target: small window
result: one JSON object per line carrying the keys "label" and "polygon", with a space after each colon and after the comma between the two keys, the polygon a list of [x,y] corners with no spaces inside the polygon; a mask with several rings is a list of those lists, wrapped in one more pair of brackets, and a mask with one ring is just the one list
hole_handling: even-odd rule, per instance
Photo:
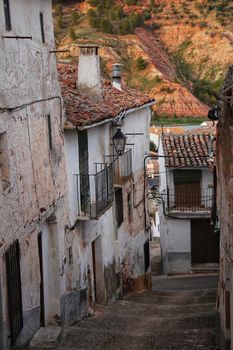
{"label": "small window", "polygon": [[3,0],[4,11],[5,19],[5,30],[7,31],[11,31],[12,29],[11,23],[10,8],[9,0]]}
{"label": "small window", "polygon": [[47,119],[48,134],[49,148],[51,150],[53,149],[52,134],[51,118],[50,114],[49,116],[48,114]]}
{"label": "small window", "polygon": [[45,37],[44,22],[44,18],[43,13],[40,13],[40,19],[41,33],[42,42],[45,43]]}
{"label": "small window", "polygon": [[128,220],[131,221],[132,221],[132,215],[133,217],[132,212],[132,195],[130,191],[127,196],[128,210]]}
{"label": "small window", "polygon": [[118,188],[115,193],[115,198],[116,212],[116,216],[117,228],[119,228],[121,224],[122,224],[124,220],[123,209],[123,197],[122,188]]}

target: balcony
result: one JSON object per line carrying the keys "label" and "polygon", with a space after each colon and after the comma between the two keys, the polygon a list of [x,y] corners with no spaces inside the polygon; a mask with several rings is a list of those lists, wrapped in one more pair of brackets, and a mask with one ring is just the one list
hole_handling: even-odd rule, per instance
{"label": "balcony", "polygon": [[83,220],[93,219],[96,220],[112,205],[114,192],[113,180],[114,168],[113,163],[107,164],[100,163],[96,164],[96,174],[77,174],[77,185],[78,207],[79,207],[78,214],[78,219]]}
{"label": "balcony", "polygon": [[165,211],[170,213],[191,214],[197,215],[198,214],[203,214],[210,215],[212,209],[213,203],[213,194],[214,196],[213,188],[206,188],[182,189],[167,189],[162,195]]}
{"label": "balcony", "polygon": [[114,160],[114,185],[118,185],[120,186],[129,179],[132,175],[132,150],[130,149],[128,150],[120,156]]}

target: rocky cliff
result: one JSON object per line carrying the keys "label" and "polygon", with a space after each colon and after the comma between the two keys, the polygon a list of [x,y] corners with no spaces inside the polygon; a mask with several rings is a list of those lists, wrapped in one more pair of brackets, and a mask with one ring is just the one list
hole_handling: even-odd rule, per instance
{"label": "rocky cliff", "polygon": [[[78,45],[84,43],[99,44],[103,75],[111,76],[111,63],[122,62],[124,70],[123,77],[128,85],[145,91],[158,101],[154,112],[159,116],[175,117],[190,116],[198,117],[207,115],[208,106],[215,102],[215,95],[220,89],[225,72],[228,66],[233,60],[233,25],[231,20],[233,13],[233,7],[226,1],[203,0],[189,1],[185,0],[143,1],[143,4],[138,1],[115,1],[109,0],[110,8],[106,10],[97,6],[98,0],[81,1],[66,1],[60,14],[55,7],[55,25],[60,49],[68,49],[70,53],[60,54],[59,59],[76,59],[78,55]],[[131,18],[131,14],[140,14],[144,18],[143,26],[134,28],[132,33],[121,35],[127,18]],[[102,22],[104,27],[93,28],[89,15],[91,9],[99,15],[98,20]],[[123,19],[119,24],[113,16],[114,8],[120,9]],[[58,19],[62,20],[62,25],[58,26]],[[108,18],[112,19],[109,26]]]}

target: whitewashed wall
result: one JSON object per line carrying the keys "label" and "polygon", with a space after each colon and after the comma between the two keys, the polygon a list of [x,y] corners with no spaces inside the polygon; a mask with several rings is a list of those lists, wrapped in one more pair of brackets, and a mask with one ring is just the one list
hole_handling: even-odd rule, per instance
{"label": "whitewashed wall", "polygon": [[[165,215],[162,202],[161,201],[159,206],[160,228],[160,238],[163,261],[163,268],[165,273],[189,272],[191,269],[191,218],[186,217],[186,219],[178,218],[173,218]],[[160,182],[160,193],[166,192],[167,188],[173,189],[175,188],[173,176],[173,168],[165,168],[165,158],[160,157],[159,160]],[[211,169],[201,169],[202,171],[201,186],[204,190],[213,185],[213,175]],[[163,156],[164,154],[161,140],[160,142],[159,149],[159,155]],[[203,216],[200,212],[200,216],[196,215],[196,218]],[[207,194],[203,191],[202,196]],[[165,206],[166,208],[166,201]]]}
{"label": "whitewashed wall", "polygon": [[[117,297],[120,286],[116,284],[115,279],[121,268],[120,261],[127,258],[132,273],[132,277],[135,278],[144,274],[144,255],[143,246],[149,234],[145,232],[144,201],[144,158],[149,148],[149,136],[150,110],[146,108],[131,113],[125,116],[122,128],[123,133],[138,133],[142,131],[143,135],[137,136],[129,136],[127,142],[135,144],[132,149],[133,153],[133,178],[128,181],[123,187],[124,217],[124,222],[117,231],[115,220],[115,204],[96,220],[91,220],[79,221],[76,228],[72,234],[70,231],[67,245],[72,245],[74,257],[73,265],[68,267],[69,273],[69,289],[75,288],[77,289],[88,288],[88,296],[91,288],[92,297],[94,288],[93,273],[92,244],[97,238],[101,238],[102,256],[102,266],[104,273],[104,287],[105,285],[104,297],[105,301]],[[78,132],[66,130],[65,135],[66,164],[68,175],[69,209],[70,224],[72,225],[76,222],[78,210],[77,191],[77,186],[75,176],[79,171],[78,146]],[[106,160],[105,156],[113,153],[111,142],[111,138],[115,129],[111,130],[111,124],[107,123],[102,125],[93,127],[87,129],[88,133],[89,173],[94,175],[96,168],[94,163],[102,163]],[[133,219],[129,224],[127,200],[127,195],[131,192],[135,207],[132,214]],[[94,186],[91,180],[90,185],[91,196],[93,200]],[[91,270],[91,287],[88,278],[88,270]]]}

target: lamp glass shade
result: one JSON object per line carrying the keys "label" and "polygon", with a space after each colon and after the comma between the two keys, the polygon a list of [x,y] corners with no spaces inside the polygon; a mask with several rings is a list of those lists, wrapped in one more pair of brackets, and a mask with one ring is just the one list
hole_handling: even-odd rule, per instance
{"label": "lamp glass shade", "polygon": [[124,151],[126,143],[126,137],[124,133],[122,132],[120,128],[118,128],[114,136],[113,137],[113,144],[115,149],[117,153],[121,155]]}

